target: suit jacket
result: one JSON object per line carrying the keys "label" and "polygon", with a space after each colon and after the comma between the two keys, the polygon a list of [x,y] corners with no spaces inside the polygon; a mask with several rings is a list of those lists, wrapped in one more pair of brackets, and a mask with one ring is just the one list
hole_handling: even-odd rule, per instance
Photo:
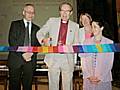
{"label": "suit jacket", "polygon": [[[112,76],[111,71],[113,64],[114,56],[114,52],[108,52],[104,53],[96,53],[97,57],[96,55],[96,63],[95,67],[93,67],[94,63],[93,58],[93,54],[95,53],[84,53],[82,54],[81,52],[80,56],[82,57],[81,60],[82,64],[81,62],[83,73],[83,78],[85,79],[91,76],[93,76],[93,74],[100,80],[103,82],[113,81],[112,80]],[[102,36],[101,44],[112,44],[113,42],[113,41],[107,38],[103,37]],[[85,46],[87,43],[87,45],[92,44],[96,44],[93,42],[93,38],[90,39],[84,42]],[[93,72],[93,70],[95,70],[94,73]]]}
{"label": "suit jacket", "polygon": [[[50,18],[42,28],[38,31],[37,36],[38,39],[41,44],[42,38],[43,40],[47,32],[48,34],[49,32],[49,37],[53,38],[52,39],[52,44],[53,46],[57,46],[59,34],[59,31],[61,22],[61,18]],[[76,39],[78,39],[77,35],[78,37],[78,33],[79,25],[74,22],[73,22],[69,20],[68,25],[68,29],[66,39],[66,45],[70,45],[77,44],[79,40]],[[50,54],[46,54],[45,57],[45,61],[49,68],[50,67],[55,63],[53,62],[57,62],[53,59],[58,58],[57,55],[58,54],[52,53]],[[74,54],[65,54],[67,57],[68,62],[70,66],[71,70],[73,70],[74,66],[74,60],[73,62],[74,56]]]}
{"label": "suit jacket", "polygon": [[[23,20],[18,20],[16,21],[12,21],[9,33],[9,37],[8,42],[9,42],[9,46],[24,46],[25,31],[25,26]],[[21,52],[9,52],[8,59],[8,66],[11,67],[16,67],[16,68],[21,66],[21,65],[25,63],[25,61],[22,56],[23,53]],[[31,34],[31,46],[39,46],[40,45],[36,37],[36,32],[40,29],[39,26],[36,25],[32,23]],[[37,53],[34,53],[32,57],[32,62],[36,62],[36,59]]]}

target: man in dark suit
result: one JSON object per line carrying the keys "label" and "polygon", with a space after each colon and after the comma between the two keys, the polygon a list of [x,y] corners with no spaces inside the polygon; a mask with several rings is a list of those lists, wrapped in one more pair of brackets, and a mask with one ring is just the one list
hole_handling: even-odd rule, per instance
{"label": "man in dark suit", "polygon": [[[35,69],[37,54],[38,53],[26,52],[9,52],[8,59],[9,75],[10,78],[8,79],[10,80],[9,85],[9,90],[21,90],[21,82],[22,80],[23,90],[32,90],[32,79],[33,73]],[[13,21],[11,24],[10,30],[9,33],[9,45],[12,46],[39,46],[38,40],[37,40],[36,36],[36,32],[40,29],[39,26],[36,25],[32,23],[32,20],[35,14],[34,5],[32,4],[26,4],[23,9],[23,19],[21,20]]]}

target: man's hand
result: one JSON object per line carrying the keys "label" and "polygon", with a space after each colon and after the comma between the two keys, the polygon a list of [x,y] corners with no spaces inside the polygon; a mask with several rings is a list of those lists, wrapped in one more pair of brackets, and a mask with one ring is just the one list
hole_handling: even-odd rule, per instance
{"label": "man's hand", "polygon": [[44,38],[42,41],[43,45],[48,46],[50,46],[51,43],[49,42],[53,39],[49,38]]}
{"label": "man's hand", "polygon": [[27,52],[23,54],[22,55],[26,62],[31,61],[31,56],[32,58],[33,53],[31,53]]}
{"label": "man's hand", "polygon": [[98,84],[101,80],[100,81],[97,77],[93,76],[91,76],[87,78],[92,84]]}

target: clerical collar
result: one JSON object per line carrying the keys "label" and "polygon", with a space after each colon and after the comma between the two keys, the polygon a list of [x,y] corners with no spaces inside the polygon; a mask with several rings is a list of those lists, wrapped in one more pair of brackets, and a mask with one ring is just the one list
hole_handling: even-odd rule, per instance
{"label": "clerical collar", "polygon": [[62,23],[68,23],[68,21],[65,21],[61,20]]}

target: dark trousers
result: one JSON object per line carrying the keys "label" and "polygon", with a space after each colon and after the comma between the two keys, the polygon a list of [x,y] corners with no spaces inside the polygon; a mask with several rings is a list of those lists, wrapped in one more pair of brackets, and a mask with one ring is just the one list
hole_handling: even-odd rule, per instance
{"label": "dark trousers", "polygon": [[9,68],[9,90],[21,90],[21,83],[22,83],[22,85],[23,89],[22,90],[28,90],[32,90],[32,81],[33,73],[35,69],[35,64],[32,63],[32,62],[28,62],[22,65],[20,66],[22,67],[16,68]]}

